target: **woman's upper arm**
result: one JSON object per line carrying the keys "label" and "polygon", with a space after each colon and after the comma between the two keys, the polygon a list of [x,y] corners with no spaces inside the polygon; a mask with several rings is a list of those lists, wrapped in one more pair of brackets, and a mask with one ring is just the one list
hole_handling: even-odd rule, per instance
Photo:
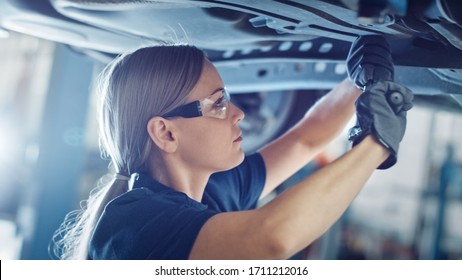
{"label": "woman's upper arm", "polygon": [[281,258],[282,248],[272,239],[270,230],[266,230],[266,225],[264,221],[260,220],[258,210],[245,211],[222,213],[215,215],[206,222],[200,231],[195,241],[188,259],[276,259]]}

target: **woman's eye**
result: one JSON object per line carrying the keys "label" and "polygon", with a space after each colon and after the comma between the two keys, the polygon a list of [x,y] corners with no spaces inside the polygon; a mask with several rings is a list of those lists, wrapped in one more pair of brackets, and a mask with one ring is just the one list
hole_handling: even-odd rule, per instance
{"label": "woman's eye", "polygon": [[214,103],[214,107],[221,107],[225,104],[223,103],[224,97],[221,97]]}

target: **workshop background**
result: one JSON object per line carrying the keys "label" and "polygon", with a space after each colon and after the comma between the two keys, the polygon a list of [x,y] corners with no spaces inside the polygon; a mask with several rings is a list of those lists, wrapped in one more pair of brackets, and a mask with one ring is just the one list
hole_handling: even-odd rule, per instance
{"label": "workshop background", "polygon": [[[50,259],[49,245],[53,234],[69,211],[75,209],[97,183],[98,178],[105,174],[108,163],[100,158],[96,125],[96,96],[91,89],[91,82],[102,65],[95,66],[91,59],[80,55],[66,46],[11,32],[7,33],[0,31],[0,259]],[[428,104],[424,106],[417,105],[409,112],[406,136],[400,148],[398,164],[389,170],[375,172],[363,190],[340,220],[323,237],[292,258],[297,259],[462,259],[462,164],[462,117],[460,113],[434,108]],[[322,157],[299,172],[282,185],[279,191],[286,188],[344,152],[348,147],[345,130]]]}

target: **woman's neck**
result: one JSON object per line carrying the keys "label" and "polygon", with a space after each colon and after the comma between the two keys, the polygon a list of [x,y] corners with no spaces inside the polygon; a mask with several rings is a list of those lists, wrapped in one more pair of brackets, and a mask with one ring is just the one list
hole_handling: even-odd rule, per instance
{"label": "woman's neck", "polygon": [[211,173],[192,169],[188,167],[188,168],[178,163],[170,163],[166,162],[165,164],[158,164],[154,167],[150,167],[150,175],[159,182],[179,192],[182,192],[192,199],[201,202],[205,188],[210,177]]}

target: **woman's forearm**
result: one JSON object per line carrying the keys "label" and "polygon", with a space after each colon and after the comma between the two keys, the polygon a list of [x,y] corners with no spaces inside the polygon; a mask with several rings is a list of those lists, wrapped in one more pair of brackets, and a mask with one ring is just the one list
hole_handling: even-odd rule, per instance
{"label": "woman's forearm", "polygon": [[272,231],[276,236],[275,240],[280,240],[282,246],[288,246],[283,250],[287,253],[287,257],[308,245],[326,231],[344,212],[358,193],[376,167],[388,157],[388,151],[369,136],[353,149],[337,160],[312,175],[285,192],[277,198],[260,209],[262,213],[265,228]]}
{"label": "woman's forearm", "polygon": [[329,143],[343,130],[346,124],[352,116],[355,110],[354,103],[361,92],[348,80],[344,80],[312,108],[300,122],[285,134],[262,149],[260,151],[264,159],[268,175],[262,197],[269,193],[282,182],[310,161]]}
{"label": "woman's forearm", "polygon": [[345,79],[328,94],[324,97],[311,109],[308,112],[304,119],[300,122],[299,127],[294,128],[300,130],[301,140],[308,146],[316,148],[321,147],[327,144],[342,131],[346,124],[351,118],[355,110],[354,103],[360,94],[362,92],[357,88],[347,79]]}

